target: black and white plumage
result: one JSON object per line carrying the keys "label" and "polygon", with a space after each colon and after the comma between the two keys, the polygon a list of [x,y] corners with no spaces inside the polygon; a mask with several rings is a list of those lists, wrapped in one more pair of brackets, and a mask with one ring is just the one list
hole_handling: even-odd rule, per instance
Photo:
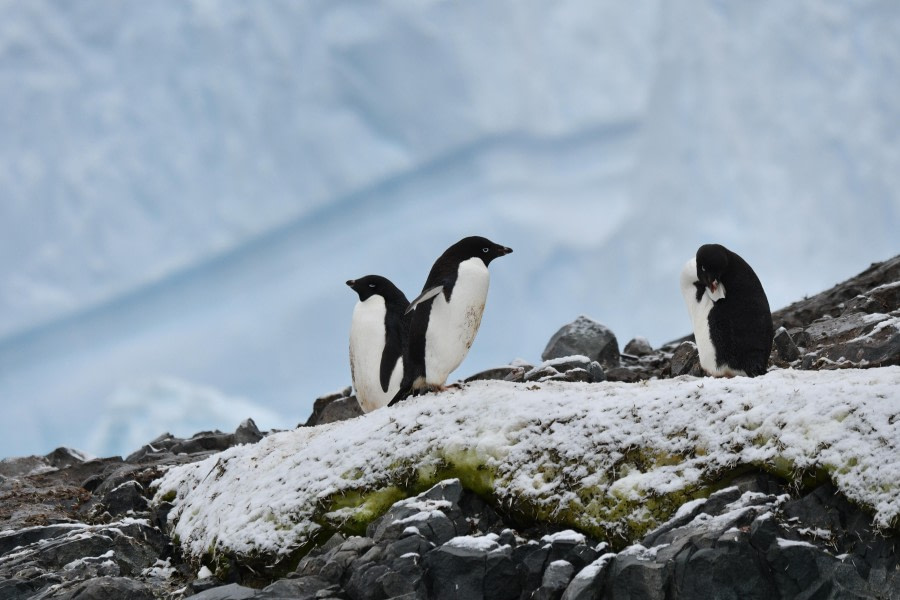
{"label": "black and white plumage", "polygon": [[360,297],[354,308],[350,333],[350,361],[353,384],[361,409],[368,412],[387,405],[400,388],[404,373],[403,357],[408,337],[409,318],[404,314],[409,304],[405,295],[388,279],[375,275],[370,275],[346,282]]}
{"label": "black and white plumage", "polygon": [[509,254],[513,250],[482,237],[472,236],[463,239],[449,247],[434,263],[421,293],[410,305],[407,311],[411,316],[408,351],[406,364],[407,370],[401,389],[391,404],[413,393],[429,390],[442,389],[448,377],[460,364],[467,354],[479,329],[489,287],[489,275],[488,266],[493,259]]}
{"label": "black and white plumage", "polygon": [[749,264],[737,254],[718,244],[708,244],[700,247],[695,257],[688,261],[681,274],[681,289],[691,318],[701,366],[709,375],[730,377],[735,375],[756,376],[766,372],[773,341],[773,322],[767,298],[759,279]]}

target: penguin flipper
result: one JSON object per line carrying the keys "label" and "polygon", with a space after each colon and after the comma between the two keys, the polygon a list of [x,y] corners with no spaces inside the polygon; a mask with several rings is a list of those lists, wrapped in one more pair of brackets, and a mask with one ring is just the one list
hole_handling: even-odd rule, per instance
{"label": "penguin flipper", "polygon": [[404,314],[408,314],[420,304],[435,297],[443,291],[444,287],[443,285],[438,285],[424,291],[410,303]]}

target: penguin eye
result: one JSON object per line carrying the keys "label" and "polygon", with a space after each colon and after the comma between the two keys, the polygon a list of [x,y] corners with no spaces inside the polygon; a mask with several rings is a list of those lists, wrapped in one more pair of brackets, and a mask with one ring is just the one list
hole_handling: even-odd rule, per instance
{"label": "penguin eye", "polygon": [[483,253],[487,253],[489,252],[489,248],[486,247],[482,249]]}
{"label": "penguin eye", "polygon": [[369,286],[370,288],[374,288],[376,287],[374,283],[370,283]]}
{"label": "penguin eye", "polygon": [[701,266],[701,271],[705,272],[706,271],[705,266]]}

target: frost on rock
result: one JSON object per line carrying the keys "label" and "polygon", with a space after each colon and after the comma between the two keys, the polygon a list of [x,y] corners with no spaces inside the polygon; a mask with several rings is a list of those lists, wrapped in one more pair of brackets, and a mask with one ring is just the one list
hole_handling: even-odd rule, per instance
{"label": "frost on rock", "polygon": [[411,496],[450,476],[494,503],[538,519],[574,528],[624,545],[673,516],[685,502],[709,494],[708,485],[749,464],[792,479],[828,475],[844,495],[872,511],[877,526],[896,524],[900,510],[900,465],[896,460],[900,435],[900,366],[875,369],[812,372],[781,370],[757,378],[711,379],[684,378],[633,385],[618,383],[588,384],[476,382],[458,390],[422,397],[349,421],[273,434],[254,445],[235,447],[199,462],[173,468],[156,483],[156,502],[172,498],[170,525],[184,550],[197,557],[219,552],[283,557],[336,530],[359,531],[400,498]]}

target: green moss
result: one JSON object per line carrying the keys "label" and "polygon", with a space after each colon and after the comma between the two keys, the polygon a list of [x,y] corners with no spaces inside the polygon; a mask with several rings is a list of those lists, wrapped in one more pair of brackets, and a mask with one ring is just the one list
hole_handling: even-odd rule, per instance
{"label": "green moss", "polygon": [[[322,518],[321,524],[336,530],[353,535],[364,535],[367,525],[383,514],[396,502],[409,496],[407,492],[395,486],[388,486],[381,489],[366,491],[358,491],[352,490],[342,494],[333,496],[327,512]],[[326,514],[333,512],[333,516]]]}
{"label": "green moss", "polygon": [[163,502],[172,502],[177,497],[177,493],[175,490],[171,490],[162,495],[161,500]]}

